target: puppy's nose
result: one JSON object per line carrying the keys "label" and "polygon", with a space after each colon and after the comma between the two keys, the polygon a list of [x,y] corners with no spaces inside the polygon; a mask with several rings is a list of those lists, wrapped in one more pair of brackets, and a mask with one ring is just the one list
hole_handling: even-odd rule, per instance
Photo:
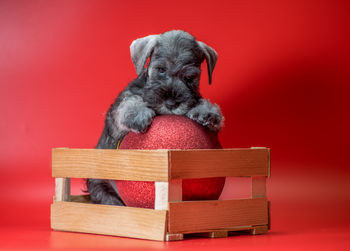
{"label": "puppy's nose", "polygon": [[165,106],[169,109],[173,109],[177,107],[178,107],[179,104],[173,100],[169,99],[165,101]]}

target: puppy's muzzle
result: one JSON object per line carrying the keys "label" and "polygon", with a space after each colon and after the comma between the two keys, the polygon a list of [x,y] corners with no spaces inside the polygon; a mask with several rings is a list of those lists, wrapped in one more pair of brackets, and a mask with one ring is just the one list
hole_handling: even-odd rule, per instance
{"label": "puppy's muzzle", "polygon": [[170,110],[177,108],[180,104],[180,102],[176,102],[176,101],[172,99],[169,99],[165,101],[165,106]]}

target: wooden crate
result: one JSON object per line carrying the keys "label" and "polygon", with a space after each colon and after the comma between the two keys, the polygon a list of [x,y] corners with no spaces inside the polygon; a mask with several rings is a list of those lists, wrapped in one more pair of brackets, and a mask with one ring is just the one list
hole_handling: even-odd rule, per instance
{"label": "wooden crate", "polygon": [[[54,148],[52,152],[52,174],[56,182],[54,202],[51,206],[51,228],[55,230],[101,234],[163,241],[182,240],[185,235],[195,233],[210,237],[226,237],[231,232],[244,230],[252,234],[261,234],[268,231],[270,224],[269,202],[266,197],[266,178],[270,176],[270,150],[265,148],[228,149],[212,150],[126,150]],[[104,205],[90,204],[86,195],[70,196],[70,178],[93,178],[118,180],[155,181],[155,209],[151,209]],[[218,177],[234,177],[251,177],[252,185],[251,197],[246,199],[199,201],[182,201],[182,179]]]}

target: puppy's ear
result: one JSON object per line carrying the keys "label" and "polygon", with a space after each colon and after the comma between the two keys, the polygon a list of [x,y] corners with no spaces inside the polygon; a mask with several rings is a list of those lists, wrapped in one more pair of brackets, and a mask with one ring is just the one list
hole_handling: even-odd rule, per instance
{"label": "puppy's ear", "polygon": [[200,48],[203,52],[204,53],[207,65],[208,74],[209,84],[211,84],[212,80],[212,75],[217,59],[217,54],[215,50],[204,43],[203,42],[197,41],[198,44]]}
{"label": "puppy's ear", "polygon": [[133,41],[130,47],[130,51],[132,60],[136,70],[138,76],[141,72],[142,72],[149,56],[150,56],[157,42],[159,35],[149,35],[149,36],[137,39]]}

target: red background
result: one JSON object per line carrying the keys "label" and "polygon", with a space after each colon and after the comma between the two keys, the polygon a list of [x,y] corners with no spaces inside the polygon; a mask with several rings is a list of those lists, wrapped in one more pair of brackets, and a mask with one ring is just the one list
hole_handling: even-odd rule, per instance
{"label": "red background", "polygon": [[[271,250],[320,249],[344,250],[349,247],[350,202],[348,150],[349,139],[350,27],[350,5],[348,1],[178,1],[0,1],[0,149],[0,249],[24,248],[28,249],[65,248],[102,248],[155,249],[164,248],[189,250],[200,245],[202,249],[227,249],[231,248]],[[49,229],[49,209],[54,189],[50,166],[51,147],[94,147],[103,128],[104,113],[117,95],[136,75],[129,54],[129,44],[137,38],[166,31],[172,29],[184,29],[214,48],[219,56],[211,87],[207,83],[206,68],[203,64],[201,91],[203,96],[220,105],[226,118],[226,125],[219,137],[224,147],[268,146],[272,148],[272,177],[268,184],[268,194],[272,204],[272,232],[262,236],[236,236],[219,240],[199,239],[167,244],[113,237],[54,232]],[[227,198],[235,191],[232,181],[224,191],[223,198]]]}

